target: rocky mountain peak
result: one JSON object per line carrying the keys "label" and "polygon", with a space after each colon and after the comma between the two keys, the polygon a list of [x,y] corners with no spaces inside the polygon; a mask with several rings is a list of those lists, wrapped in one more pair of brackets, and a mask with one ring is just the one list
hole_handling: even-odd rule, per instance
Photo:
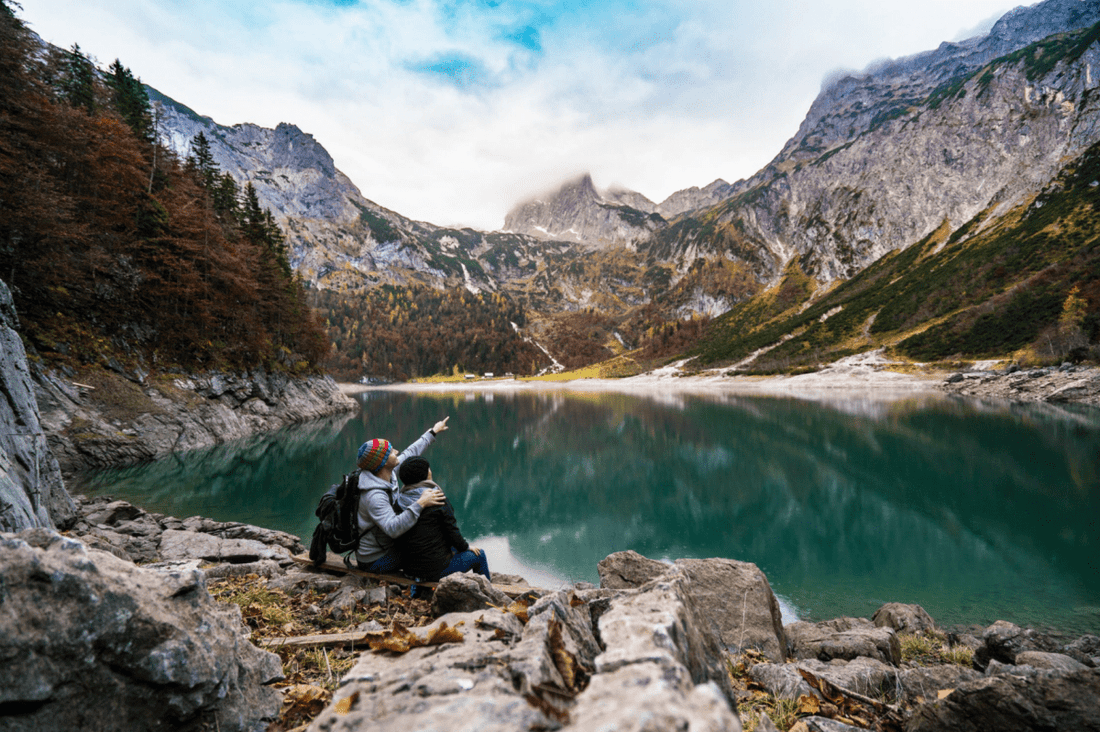
{"label": "rocky mountain peak", "polygon": [[[565,183],[555,193],[527,201],[512,209],[505,218],[505,232],[526,234],[537,238],[575,242],[597,247],[628,243],[644,237],[663,224],[663,219],[652,212],[653,204],[640,194],[620,189],[602,195],[596,188],[590,174],[586,173],[578,178]],[[637,208],[634,202],[646,208]]]}
{"label": "rocky mountain peak", "polygon": [[333,177],[337,174],[334,160],[325,148],[317,142],[312,135],[304,132],[295,125],[281,122],[274,130],[271,149],[272,164],[280,168],[303,169],[311,168],[317,170],[324,176]]}
{"label": "rocky mountain peak", "polygon": [[677,191],[664,200],[655,210],[663,216],[669,219],[686,212],[712,206],[730,197],[736,191],[735,187],[724,180],[719,178],[703,188],[693,187]]}

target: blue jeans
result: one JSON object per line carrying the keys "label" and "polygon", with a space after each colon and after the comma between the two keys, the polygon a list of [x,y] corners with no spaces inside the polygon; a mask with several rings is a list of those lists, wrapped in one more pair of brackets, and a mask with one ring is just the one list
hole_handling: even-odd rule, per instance
{"label": "blue jeans", "polygon": [[448,575],[467,571],[472,569],[478,574],[483,576],[491,581],[490,573],[487,562],[487,556],[483,550],[476,556],[473,551],[468,550],[454,555],[449,565],[441,574],[441,578]]}
{"label": "blue jeans", "polygon": [[356,562],[360,570],[378,574],[392,574],[397,572],[399,565],[399,553],[392,549],[381,557],[366,565],[357,558]]}

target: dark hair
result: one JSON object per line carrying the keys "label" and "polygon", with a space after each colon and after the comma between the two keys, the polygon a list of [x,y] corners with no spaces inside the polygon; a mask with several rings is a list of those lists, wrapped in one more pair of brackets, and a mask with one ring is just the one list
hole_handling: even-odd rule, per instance
{"label": "dark hair", "polygon": [[410,485],[421,482],[427,479],[430,465],[426,459],[421,457],[411,457],[403,461],[398,471],[398,477],[404,485]]}

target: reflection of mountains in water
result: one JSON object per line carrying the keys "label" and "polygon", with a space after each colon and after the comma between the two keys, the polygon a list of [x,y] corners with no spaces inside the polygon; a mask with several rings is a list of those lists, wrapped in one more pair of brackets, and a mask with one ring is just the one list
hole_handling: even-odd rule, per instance
{"label": "reflection of mountains in water", "polygon": [[[340,476],[327,468],[332,444],[355,414],[346,414],[286,427],[277,432],[163,457],[154,462],[120,469],[94,472],[76,477],[77,490],[89,493],[104,493],[130,497],[142,507],[182,518],[197,514],[220,520],[242,521],[282,530],[291,530],[282,525],[266,523],[256,517],[280,512],[279,505],[289,499],[306,498],[305,504],[315,503],[330,481]],[[312,519],[314,505],[308,505],[308,511],[302,514]]]}
{"label": "reflection of mountains in water", "polygon": [[1095,412],[1014,406],[1000,410],[949,399],[894,404],[880,409],[840,409],[783,398],[685,399],[674,409],[655,401],[617,395],[606,400],[589,396],[542,398],[550,408],[523,420],[524,406],[514,408],[518,434],[491,436],[479,429],[477,452],[486,458],[460,471],[448,461],[451,486],[466,489],[453,497],[482,532],[510,535],[515,553],[531,559],[551,557],[563,575],[592,580],[596,562],[608,553],[630,548],[652,557],[721,556],[755,562],[800,605],[816,613],[815,602],[796,591],[795,586],[864,597],[870,584],[887,600],[921,601],[955,607],[962,596],[1003,596],[1009,587],[1031,587],[1073,605],[1083,589],[1097,597],[1097,580],[1087,550],[1099,538],[1090,517],[1100,508],[1100,423]]}

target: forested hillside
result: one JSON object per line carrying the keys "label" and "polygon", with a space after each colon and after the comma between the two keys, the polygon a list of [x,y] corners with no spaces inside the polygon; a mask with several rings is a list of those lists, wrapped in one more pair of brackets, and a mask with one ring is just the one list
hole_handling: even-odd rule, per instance
{"label": "forested hillside", "polygon": [[315,291],[313,298],[334,347],[326,366],[328,373],[341,380],[353,381],[365,376],[399,380],[453,372],[533,374],[550,363],[542,349],[518,335],[516,328],[525,326],[524,309],[502,294],[475,294],[464,289],[438,290],[423,286],[402,287],[384,286],[364,292],[343,293],[329,290]]}
{"label": "forested hillside", "polygon": [[196,156],[184,162],[155,142],[155,124],[142,83],[118,59],[103,73],[76,47],[64,52],[39,47],[7,0],[0,0],[0,277],[11,287],[25,340],[41,358],[74,366],[111,363],[145,371],[169,368],[246,368],[258,365],[301,371],[315,369],[327,352],[328,342],[306,305],[302,286],[292,273],[279,230],[250,187],[242,191],[196,147]]}

